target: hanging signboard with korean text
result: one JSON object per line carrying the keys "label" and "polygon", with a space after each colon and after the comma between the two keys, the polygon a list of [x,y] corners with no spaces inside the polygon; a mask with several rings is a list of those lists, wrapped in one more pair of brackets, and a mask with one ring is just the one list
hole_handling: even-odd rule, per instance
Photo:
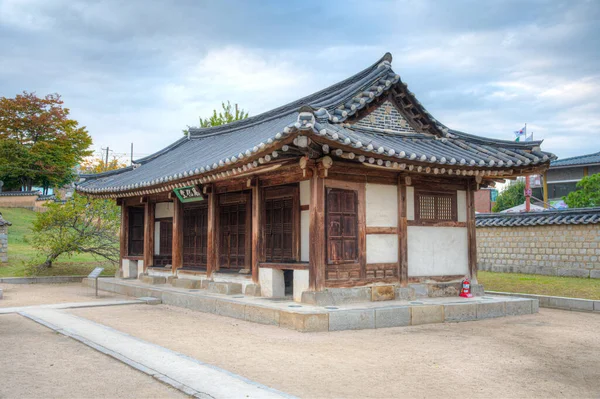
{"label": "hanging signboard with korean text", "polygon": [[181,202],[184,203],[200,201],[204,200],[201,188],[196,185],[192,186],[188,186],[174,189],[174,192]]}

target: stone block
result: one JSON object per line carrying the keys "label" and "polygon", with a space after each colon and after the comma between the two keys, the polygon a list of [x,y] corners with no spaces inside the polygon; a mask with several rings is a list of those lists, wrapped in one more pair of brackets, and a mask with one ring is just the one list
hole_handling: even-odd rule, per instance
{"label": "stone block", "polygon": [[280,311],[277,309],[258,307],[260,306],[245,305],[245,320],[252,322],[269,325],[274,325],[278,326],[280,321]]}
{"label": "stone block", "polygon": [[172,280],[171,284],[173,287],[187,289],[200,289],[200,281],[198,280],[194,280],[182,278],[176,278]]}
{"label": "stone block", "polygon": [[590,270],[590,278],[600,278],[600,270],[596,270],[597,269],[593,270]]}
{"label": "stone block", "polygon": [[220,299],[216,301],[216,305],[215,312],[216,314],[244,320],[246,314],[245,309],[246,305],[241,303],[233,302]]}
{"label": "stone block", "polygon": [[210,282],[208,285],[208,291],[212,293],[222,294],[227,295],[237,295],[242,294],[242,283],[220,282]]}
{"label": "stone block", "polygon": [[146,284],[156,285],[161,284],[166,284],[166,278],[162,276],[154,276],[144,275],[141,277],[141,281]]}
{"label": "stone block", "polygon": [[560,268],[556,271],[558,276],[573,277],[577,277],[586,278],[590,277],[590,271],[586,269],[574,269],[564,268]]}
{"label": "stone block", "polygon": [[326,291],[303,291],[301,298],[301,302],[307,304],[319,306],[326,306],[333,305],[334,303],[332,295]]}
{"label": "stone block", "polygon": [[500,317],[505,316],[506,311],[505,308],[505,302],[482,302],[477,304],[477,319],[482,319]]}
{"label": "stone block", "polygon": [[548,307],[553,308],[573,310],[592,311],[594,310],[594,300],[588,300],[580,299],[557,297],[548,297]]}
{"label": "stone block", "polygon": [[515,299],[507,301],[505,305],[505,312],[507,316],[512,316],[530,314],[532,313],[532,299],[518,298],[520,299]]}
{"label": "stone block", "polygon": [[1,287],[0,289],[0,299],[4,298],[3,297],[3,291]]}
{"label": "stone block", "polygon": [[387,301],[395,299],[395,287],[391,285],[379,286],[371,286],[371,301]]}
{"label": "stone block", "polygon": [[438,323],[442,323],[444,320],[444,309],[442,305],[420,305],[416,306],[411,306],[411,324],[416,325]]}
{"label": "stone block", "polygon": [[209,284],[213,281],[206,279],[202,279],[200,283],[200,288],[203,289],[207,289],[209,288]]}
{"label": "stone block", "polygon": [[285,287],[284,274],[282,270],[280,270],[269,268],[259,268],[259,283],[261,287],[261,294],[263,297],[274,298],[280,298],[285,296]]}
{"label": "stone block", "polygon": [[455,283],[438,283],[429,285],[429,297],[454,297],[459,295],[461,287],[460,281]]}
{"label": "stone block", "polygon": [[299,302],[301,301],[303,292],[309,290],[309,270],[293,270],[293,297],[294,301]]}
{"label": "stone block", "polygon": [[445,322],[460,322],[476,320],[477,316],[477,303],[453,303],[444,305],[444,318]]}
{"label": "stone block", "polygon": [[428,285],[426,284],[409,284],[409,288],[410,287],[414,290],[416,297],[428,297],[429,295]]}
{"label": "stone block", "polygon": [[149,305],[157,305],[162,303],[162,300],[158,298],[150,297],[139,297],[138,300],[142,300],[145,303]]}
{"label": "stone block", "polygon": [[167,284],[172,284],[173,280],[177,279],[179,277],[175,276],[171,275],[172,276],[168,276],[166,277],[167,281]]}
{"label": "stone block", "polygon": [[281,311],[280,314],[279,326],[283,328],[291,329],[302,332],[321,332],[329,330],[329,315],[325,313],[323,314],[309,314]]}
{"label": "stone block", "polygon": [[414,300],[416,297],[415,291],[413,288],[409,287],[396,287],[395,292],[395,296],[397,300],[408,300],[406,301]]}
{"label": "stone block", "polygon": [[338,305],[363,302],[369,302],[371,299],[371,287],[355,287],[353,288],[331,288],[326,291],[330,293],[333,300],[333,304]]}
{"label": "stone block", "polygon": [[161,298],[163,303],[164,304],[186,308],[197,311],[209,313],[216,313],[216,298],[206,297],[194,295],[188,295],[172,292],[162,292]]}
{"label": "stone block", "polygon": [[411,319],[411,314],[410,307],[406,306],[401,307],[381,308],[375,309],[375,328],[382,328],[395,327],[406,326],[410,325]]}
{"label": "stone block", "polygon": [[371,329],[375,328],[375,313],[374,309],[353,309],[351,310],[334,310],[329,313],[329,330],[332,331],[352,330],[367,329]]}
{"label": "stone block", "polygon": [[599,312],[600,312],[600,301],[594,301],[594,311]]}
{"label": "stone block", "polygon": [[538,299],[531,299],[532,314],[537,313],[539,313],[539,309],[540,303]]}
{"label": "stone block", "polygon": [[256,296],[260,297],[261,295],[261,290],[260,285],[256,284],[247,284],[244,291],[244,295],[249,296]]}
{"label": "stone block", "polygon": [[483,284],[471,284],[471,291],[474,296],[483,296],[485,293]]}

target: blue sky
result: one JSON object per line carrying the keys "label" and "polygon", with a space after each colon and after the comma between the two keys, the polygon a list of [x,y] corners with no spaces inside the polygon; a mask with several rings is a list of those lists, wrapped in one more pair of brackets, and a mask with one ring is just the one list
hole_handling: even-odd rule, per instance
{"label": "blue sky", "polygon": [[0,0],[0,96],[11,97],[24,90],[45,94],[58,91],[76,119],[89,128],[96,150],[109,145],[117,153],[128,153],[132,141],[136,157],[147,155],[178,139],[186,125],[197,125],[198,116],[207,116],[225,100],[232,100],[254,115],[313,92],[345,78],[372,64],[387,51],[393,53],[393,69],[438,120],[453,128],[490,137],[513,139],[512,133],[526,123],[537,139],[544,139],[543,149],[564,157],[600,151],[600,1],[510,1],[262,1],[148,1]]}

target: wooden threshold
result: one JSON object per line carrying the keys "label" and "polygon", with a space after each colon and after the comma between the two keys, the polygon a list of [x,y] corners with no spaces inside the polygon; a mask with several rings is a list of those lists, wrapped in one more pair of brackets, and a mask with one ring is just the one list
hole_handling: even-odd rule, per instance
{"label": "wooden threshold", "polygon": [[259,267],[266,268],[276,269],[281,270],[308,270],[309,266],[309,262],[293,263],[278,263],[264,262],[259,263]]}

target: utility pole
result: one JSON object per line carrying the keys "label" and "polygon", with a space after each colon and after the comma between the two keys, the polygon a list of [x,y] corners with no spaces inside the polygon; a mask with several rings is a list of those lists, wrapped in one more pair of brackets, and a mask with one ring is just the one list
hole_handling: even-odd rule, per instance
{"label": "utility pole", "polygon": [[130,164],[133,165],[133,143],[131,143],[131,149]]}
{"label": "utility pole", "polygon": [[108,168],[108,163],[109,151],[109,147],[105,148],[101,148],[102,151],[106,151],[105,161],[104,170],[106,171]]}

